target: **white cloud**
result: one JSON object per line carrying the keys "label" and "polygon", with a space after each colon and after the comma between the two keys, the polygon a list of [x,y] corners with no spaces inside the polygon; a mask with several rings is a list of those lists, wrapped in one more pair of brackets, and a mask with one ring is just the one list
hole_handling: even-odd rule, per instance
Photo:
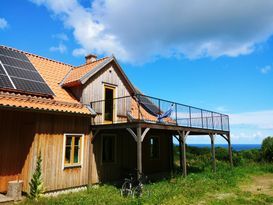
{"label": "white cloud", "polygon": [[236,56],[252,53],[255,49],[256,45],[265,41],[273,34],[273,1],[269,0],[243,0],[239,1],[233,0],[224,0],[220,1],[210,0],[197,0],[193,1],[181,0],[174,0],[170,1],[160,0],[152,0],[148,1],[140,0],[136,1],[110,0],[94,0],[91,7],[87,8],[83,7],[77,0],[31,0],[36,4],[45,6],[62,20],[65,26],[72,28],[74,36],[79,45],[86,51],[109,55],[113,53],[122,60],[132,62],[144,62],[160,56],[168,57],[171,56],[185,56],[189,58],[228,56]]}
{"label": "white cloud", "polygon": [[236,114],[230,114],[230,124],[233,125],[238,125],[245,126],[245,125],[249,126],[253,126],[260,129],[273,129],[273,110],[265,110],[267,111],[248,112]]}
{"label": "white cloud", "polygon": [[0,18],[0,29],[4,29],[7,28],[8,24],[8,23],[4,18]]}
{"label": "white cloud", "polygon": [[266,74],[271,71],[272,67],[269,65],[268,65],[264,67],[260,69],[260,70],[262,74]]}
{"label": "white cloud", "polygon": [[50,47],[50,51],[55,52],[65,53],[67,51],[67,47],[61,42],[61,44],[60,42],[58,46],[54,46]]}
{"label": "white cloud", "polygon": [[74,49],[72,53],[74,57],[75,56],[83,56],[87,55],[88,51],[86,51],[86,50],[82,48],[77,48],[79,49]]}
{"label": "white cloud", "polygon": [[64,33],[57,33],[59,34],[55,34],[51,37],[58,39],[62,41],[68,41],[68,36]]}

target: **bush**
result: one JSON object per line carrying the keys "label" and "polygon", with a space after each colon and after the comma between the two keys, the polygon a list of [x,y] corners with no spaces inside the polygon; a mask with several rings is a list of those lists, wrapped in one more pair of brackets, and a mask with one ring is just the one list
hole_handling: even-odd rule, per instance
{"label": "bush", "polygon": [[29,184],[30,186],[30,192],[29,197],[32,199],[36,199],[40,197],[43,191],[42,173],[41,163],[42,163],[41,153],[40,152],[37,159],[35,171]]}
{"label": "bush", "polygon": [[273,137],[269,137],[271,136],[268,137],[263,140],[261,149],[262,155],[263,160],[264,160],[268,162],[273,162]]}

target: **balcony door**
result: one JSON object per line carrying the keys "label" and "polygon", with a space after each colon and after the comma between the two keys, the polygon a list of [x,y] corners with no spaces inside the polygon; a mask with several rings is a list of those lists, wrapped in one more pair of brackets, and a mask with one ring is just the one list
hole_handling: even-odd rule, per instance
{"label": "balcony door", "polygon": [[105,101],[104,106],[104,121],[110,123],[112,123],[113,122],[115,118],[114,113],[115,115],[114,106],[114,99],[115,89],[114,87],[106,86],[104,88],[104,97]]}

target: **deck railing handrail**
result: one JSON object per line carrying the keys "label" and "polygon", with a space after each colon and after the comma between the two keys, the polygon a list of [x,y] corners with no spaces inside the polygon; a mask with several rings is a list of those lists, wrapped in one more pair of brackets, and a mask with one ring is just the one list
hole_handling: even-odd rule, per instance
{"label": "deck railing handrail", "polygon": [[[153,114],[151,115],[156,116],[162,114],[168,110],[164,109],[164,105],[170,107],[170,105],[174,105],[173,109],[174,115],[168,118],[172,119],[167,123],[171,124],[175,124],[179,126],[197,127],[210,129],[215,130],[222,130],[229,131],[229,117],[228,115],[193,106],[175,102],[154,97],[148,95],[138,94],[130,95],[113,98],[113,102],[118,101],[124,99],[134,99],[137,104],[138,117],[136,117],[136,120],[142,120],[153,121],[149,119],[144,119],[144,118],[141,112],[141,108],[148,108]],[[105,102],[107,100],[97,100],[90,103],[91,106]],[[123,106],[128,109],[128,105],[123,105]],[[102,106],[99,105],[100,109],[103,109]],[[102,111],[97,113],[103,113]]]}

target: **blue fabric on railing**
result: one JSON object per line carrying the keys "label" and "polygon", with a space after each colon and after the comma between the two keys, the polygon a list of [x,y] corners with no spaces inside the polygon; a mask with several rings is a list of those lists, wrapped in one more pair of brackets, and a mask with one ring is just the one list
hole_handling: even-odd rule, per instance
{"label": "blue fabric on railing", "polygon": [[162,114],[157,116],[158,121],[161,122],[162,122],[162,119],[169,117],[170,117],[173,111],[173,105],[175,104],[172,104],[168,110]]}

